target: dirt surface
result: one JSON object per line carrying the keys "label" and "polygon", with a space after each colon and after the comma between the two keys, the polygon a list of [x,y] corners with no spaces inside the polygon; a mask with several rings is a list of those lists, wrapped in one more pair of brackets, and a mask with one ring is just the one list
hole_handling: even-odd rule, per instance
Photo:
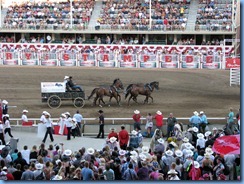
{"label": "dirt surface", "polygon": [[[5,99],[9,102],[9,106],[17,106],[17,108],[9,108],[9,114],[14,118],[21,118],[23,108],[29,110],[28,118],[39,118],[43,110],[50,112],[53,117],[57,118],[62,113],[68,111],[73,114],[76,110],[71,101],[64,102],[59,109],[50,109],[46,104],[41,102],[41,82],[62,82],[65,75],[72,76],[74,81],[85,89],[86,96],[90,95],[93,88],[100,86],[110,86],[115,78],[120,78],[125,87],[131,83],[145,83],[155,81],[159,81],[159,90],[154,91],[152,95],[155,103],[143,105],[144,96],[138,97],[139,106],[132,101],[131,106],[127,106],[123,93],[121,93],[122,98],[121,102],[122,106],[117,106],[114,98],[110,107],[104,106],[105,117],[131,117],[135,109],[140,110],[142,115],[146,116],[149,111],[153,114],[158,110],[162,111],[166,118],[171,111],[177,117],[191,117],[194,111],[205,111],[208,117],[225,117],[229,111],[229,107],[233,107],[235,114],[240,106],[240,87],[229,87],[229,70],[171,69],[115,69],[95,68],[61,67],[31,67],[21,66],[17,67],[7,66],[0,66],[0,99]],[[91,101],[86,100],[86,105],[80,111],[84,117],[97,117],[97,112],[101,107],[92,107],[92,98]],[[104,101],[108,102],[109,98],[105,96]]]}

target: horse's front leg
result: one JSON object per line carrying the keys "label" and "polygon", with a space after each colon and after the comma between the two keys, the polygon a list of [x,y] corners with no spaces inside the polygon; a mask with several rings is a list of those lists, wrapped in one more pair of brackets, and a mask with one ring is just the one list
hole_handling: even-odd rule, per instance
{"label": "horse's front leg", "polygon": [[151,98],[151,102],[152,100],[151,104],[152,103],[155,101],[153,101],[153,97],[151,96],[148,97]]}
{"label": "horse's front leg", "polygon": [[120,95],[116,95],[115,98],[117,102],[118,105],[121,106],[120,101],[121,98]]}
{"label": "horse's front leg", "polygon": [[148,103],[148,97],[147,95],[144,101],[144,105],[146,103]]}
{"label": "horse's front leg", "polygon": [[93,104],[93,106],[96,106],[96,103],[98,98],[97,95],[94,99]]}
{"label": "horse's front leg", "polygon": [[130,106],[130,101],[132,97],[132,95],[131,95],[128,100],[128,106]]}

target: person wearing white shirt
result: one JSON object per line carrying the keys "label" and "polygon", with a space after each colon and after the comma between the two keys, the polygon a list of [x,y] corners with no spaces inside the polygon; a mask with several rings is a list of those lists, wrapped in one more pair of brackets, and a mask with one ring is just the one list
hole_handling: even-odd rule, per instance
{"label": "person wearing white shirt", "polygon": [[59,132],[57,132],[61,135],[65,134],[64,133],[65,123],[66,115],[65,114],[61,114],[61,115],[58,122],[59,128]]}
{"label": "person wearing white shirt", "polygon": [[13,138],[12,134],[11,133],[11,127],[9,119],[9,115],[7,114],[6,113],[3,117],[4,125],[4,134],[8,133],[11,138]]}
{"label": "person wearing white shirt", "polygon": [[21,113],[23,113],[21,118],[22,122],[28,122],[28,119],[26,114],[29,112],[27,110],[23,110],[23,112]]}
{"label": "person wearing white shirt", "polygon": [[[83,118],[83,117],[79,112],[79,110],[77,110],[76,114],[74,114],[73,118],[75,118],[77,123],[79,127],[79,129],[83,128],[82,127],[81,122]],[[77,131],[79,138],[81,135],[80,131],[78,133]]]}
{"label": "person wearing white shirt", "polygon": [[4,134],[4,130],[2,121],[0,121],[0,138],[2,145],[3,145],[7,144],[5,143]]}
{"label": "person wearing white shirt", "polygon": [[66,114],[66,119],[64,121],[66,127],[68,132],[67,135],[67,140],[70,140],[71,138],[71,129],[73,125],[72,120],[71,116],[70,118],[70,113],[68,112],[64,113]]}
{"label": "person wearing white shirt", "polygon": [[40,123],[44,123],[45,117],[45,113],[47,113],[47,111],[43,111],[43,112],[40,118]]}
{"label": "person wearing white shirt", "polygon": [[22,157],[22,158],[26,160],[27,164],[31,163],[30,162],[30,150],[29,150],[27,145],[25,145],[23,150],[21,151]]}
{"label": "person wearing white shirt", "polygon": [[198,145],[201,149],[205,148],[205,144],[206,140],[204,139],[204,135],[202,133],[198,133],[197,135],[198,139],[197,138],[196,148]]}
{"label": "person wearing white shirt", "polygon": [[47,111],[45,114],[45,119],[43,123],[45,124],[47,129],[46,128],[46,132],[44,138],[42,142],[45,143],[48,133],[49,135],[52,143],[54,140],[52,133],[52,123],[53,123],[50,117],[51,116]]}

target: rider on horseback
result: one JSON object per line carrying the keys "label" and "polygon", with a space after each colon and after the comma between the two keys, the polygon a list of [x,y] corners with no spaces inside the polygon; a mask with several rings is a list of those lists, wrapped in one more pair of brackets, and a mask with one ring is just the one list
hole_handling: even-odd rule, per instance
{"label": "rider on horseback", "polygon": [[150,84],[151,83],[146,83],[144,86],[145,90],[147,86],[152,93],[152,88]]}

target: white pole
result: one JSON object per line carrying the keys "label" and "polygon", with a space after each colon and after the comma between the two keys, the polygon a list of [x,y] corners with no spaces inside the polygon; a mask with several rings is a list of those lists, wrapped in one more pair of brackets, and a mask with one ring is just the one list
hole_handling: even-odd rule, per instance
{"label": "white pole", "polygon": [[223,54],[222,52],[223,57],[222,62],[222,69],[225,69],[225,58],[226,60],[225,55],[225,45],[226,39],[224,39],[223,48],[222,50]]}
{"label": "white pole", "polygon": [[2,28],[2,15],[1,17],[2,13],[2,0],[0,0],[0,28]]}
{"label": "white pole", "polygon": [[151,0],[149,2],[149,28],[151,31],[151,26],[152,22],[151,17],[152,16],[151,13]]}
{"label": "white pole", "polygon": [[233,32],[236,26],[236,24],[234,14],[234,3],[235,5],[234,1],[236,0],[232,0],[232,30]]}
{"label": "white pole", "polygon": [[73,19],[72,8],[73,10],[72,4],[72,0],[70,0],[70,28],[74,27],[73,26]]}

